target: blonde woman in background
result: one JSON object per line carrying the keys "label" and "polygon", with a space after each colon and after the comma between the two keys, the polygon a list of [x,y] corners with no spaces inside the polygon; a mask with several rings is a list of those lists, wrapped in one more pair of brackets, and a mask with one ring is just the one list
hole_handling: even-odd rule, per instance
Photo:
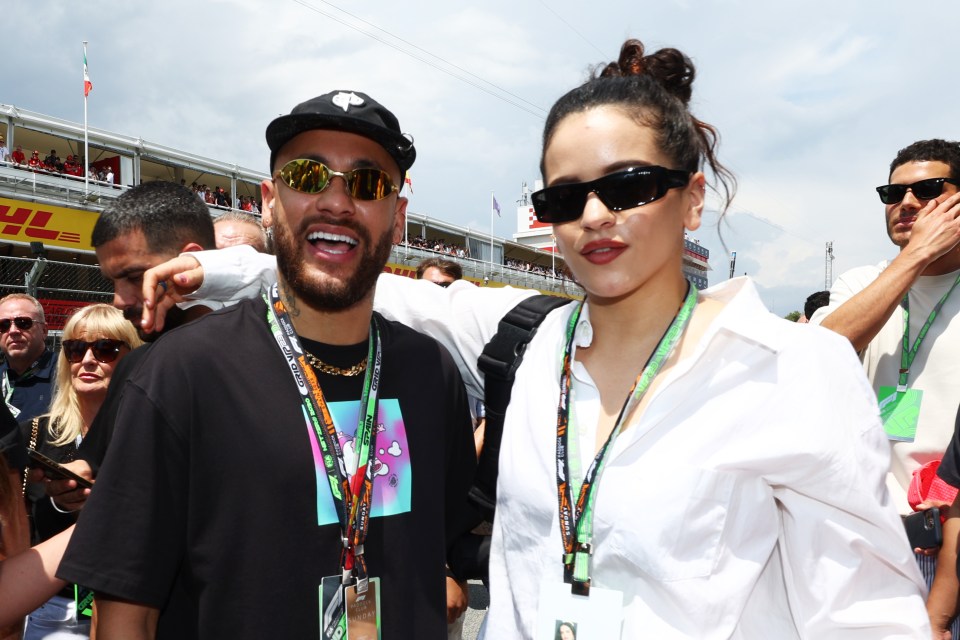
{"label": "blonde woman in background", "polygon": [[[64,463],[73,459],[79,445],[104,401],[114,369],[122,357],[142,343],[134,328],[118,309],[106,304],[96,304],[81,309],[71,316],[63,330],[62,351],[57,365],[56,386],[49,413],[21,425],[24,438],[34,449],[57,462]],[[65,638],[88,638],[90,634],[90,620],[78,615],[78,604],[83,602],[83,590],[68,584],[56,595],[29,615],[24,640],[38,640],[55,636],[58,640]],[[77,513],[60,510],[46,495],[42,483],[32,483],[28,488],[28,506],[31,516],[31,543],[36,544],[47,540],[76,523]]]}

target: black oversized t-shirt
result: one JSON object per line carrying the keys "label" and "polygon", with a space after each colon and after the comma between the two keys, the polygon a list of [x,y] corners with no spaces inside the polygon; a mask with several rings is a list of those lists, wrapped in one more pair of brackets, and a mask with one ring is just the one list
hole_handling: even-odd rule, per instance
{"label": "black oversized t-shirt", "polygon": [[[341,542],[328,483],[314,438],[304,419],[297,388],[268,328],[264,301],[251,299],[161,337],[125,386],[113,441],[58,575],[101,592],[162,609],[158,638],[319,638],[318,588],[322,577],[338,573]],[[370,574],[381,578],[384,638],[445,638],[445,549],[456,533],[476,463],[463,384],[451,358],[437,343],[403,326],[380,318],[383,352],[373,513],[365,549]],[[319,378],[348,456],[351,452],[362,379],[325,376]],[[317,354],[334,364],[349,365],[363,346]]]}

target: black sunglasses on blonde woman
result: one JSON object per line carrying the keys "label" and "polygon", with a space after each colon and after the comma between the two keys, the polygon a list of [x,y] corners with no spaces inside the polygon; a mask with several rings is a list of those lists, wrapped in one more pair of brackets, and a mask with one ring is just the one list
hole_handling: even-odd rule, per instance
{"label": "black sunglasses on blonde woman", "polygon": [[105,363],[110,363],[116,360],[119,355],[121,347],[128,346],[123,341],[111,339],[102,339],[91,342],[79,340],[67,340],[62,342],[62,350],[69,363],[78,363],[82,361],[88,350],[93,350],[94,357],[98,362]]}

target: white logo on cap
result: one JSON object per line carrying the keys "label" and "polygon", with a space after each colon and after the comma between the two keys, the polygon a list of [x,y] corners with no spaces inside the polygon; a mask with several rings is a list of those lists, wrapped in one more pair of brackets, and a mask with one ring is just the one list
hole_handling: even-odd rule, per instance
{"label": "white logo on cap", "polygon": [[332,103],[337,106],[342,108],[347,113],[349,106],[358,106],[364,103],[363,99],[352,92],[348,93],[340,92],[332,98]]}

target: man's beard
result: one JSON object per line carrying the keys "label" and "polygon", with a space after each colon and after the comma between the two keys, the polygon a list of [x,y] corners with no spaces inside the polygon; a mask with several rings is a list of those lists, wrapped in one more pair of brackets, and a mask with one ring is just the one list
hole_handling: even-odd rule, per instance
{"label": "man's beard", "polygon": [[392,246],[393,228],[388,228],[378,240],[376,244],[372,243],[369,231],[361,225],[349,219],[336,221],[337,226],[349,228],[358,236],[361,247],[367,247],[355,272],[344,282],[338,282],[330,278],[311,278],[307,271],[302,243],[296,238],[285,224],[275,225],[275,251],[277,259],[277,267],[285,283],[297,298],[314,309],[326,311],[341,311],[354,305],[368,295],[373,288],[389,257]]}
{"label": "man's beard", "polygon": [[141,319],[143,311],[142,306],[128,308],[123,310],[124,317],[133,325],[141,339],[145,342],[152,342],[156,340],[164,333],[183,324],[187,321],[186,312],[178,307],[174,306],[165,313],[164,320],[164,327],[162,331],[149,333],[145,333],[141,328]]}

